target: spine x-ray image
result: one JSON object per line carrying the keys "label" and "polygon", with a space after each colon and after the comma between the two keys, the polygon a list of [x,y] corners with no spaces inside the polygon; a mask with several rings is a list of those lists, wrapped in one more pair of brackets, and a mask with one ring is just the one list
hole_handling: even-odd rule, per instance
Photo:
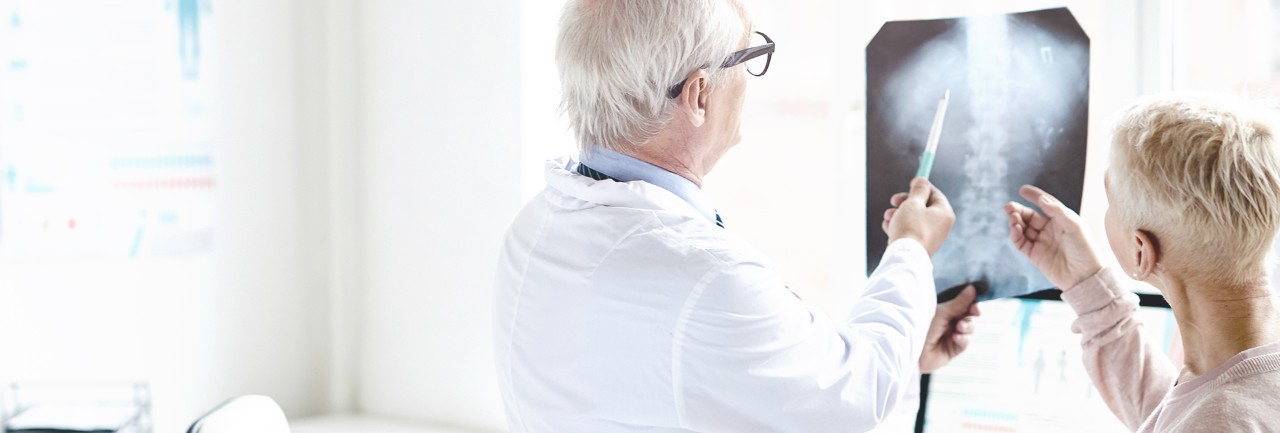
{"label": "spine x-ray image", "polygon": [[1066,8],[1003,15],[886,23],[866,48],[867,82],[867,256],[869,273],[878,265],[888,240],[879,223],[893,193],[906,191],[919,163],[939,99],[949,90],[950,98],[930,180],[948,196],[957,216],[952,233],[934,258],[936,286],[941,293],[971,282],[980,288],[979,300],[1016,296],[1053,287],[1051,283],[1011,245],[1003,203],[1017,199],[1020,185],[1035,184],[1061,199],[1069,207],[1079,212],[1086,158],[1089,76],[1089,39]]}

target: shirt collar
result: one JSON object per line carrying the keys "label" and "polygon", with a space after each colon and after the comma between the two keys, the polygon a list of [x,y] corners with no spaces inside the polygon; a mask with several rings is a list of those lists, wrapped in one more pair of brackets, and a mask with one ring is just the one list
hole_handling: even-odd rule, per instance
{"label": "shirt collar", "polygon": [[712,204],[697,184],[681,176],[649,163],[615,151],[598,146],[594,146],[581,156],[581,163],[621,182],[643,181],[662,188],[676,195],[692,206],[711,222],[716,223],[716,212]]}

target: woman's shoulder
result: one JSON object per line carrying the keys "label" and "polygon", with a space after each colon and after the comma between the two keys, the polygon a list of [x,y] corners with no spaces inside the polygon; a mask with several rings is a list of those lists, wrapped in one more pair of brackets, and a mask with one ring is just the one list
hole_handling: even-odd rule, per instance
{"label": "woman's shoulder", "polygon": [[1272,344],[1251,350],[1245,358],[1224,372],[1205,389],[1203,394],[1187,412],[1178,431],[1212,431],[1233,432],[1240,431],[1263,432],[1280,432],[1280,425],[1277,421],[1277,416],[1280,412],[1280,394],[1275,391],[1280,388],[1280,345]]}

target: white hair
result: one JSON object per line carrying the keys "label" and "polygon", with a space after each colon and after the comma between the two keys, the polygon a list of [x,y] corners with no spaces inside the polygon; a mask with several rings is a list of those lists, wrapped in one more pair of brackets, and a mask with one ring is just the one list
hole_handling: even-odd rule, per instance
{"label": "white hair", "polygon": [[722,77],[721,63],[745,38],[743,15],[731,0],[568,0],[561,19],[556,57],[562,88],[561,109],[568,117],[582,152],[595,145],[622,152],[627,145],[644,145],[672,120],[675,101],[668,96],[669,89],[686,79],[694,70],[706,67],[711,76],[710,83],[713,87]]}
{"label": "white hair", "polygon": [[1229,284],[1247,284],[1266,274],[1267,257],[1280,223],[1280,154],[1275,111],[1243,99],[1203,94],[1170,94],[1146,98],[1130,107],[1117,123],[1108,175],[1114,210],[1129,228],[1150,230],[1159,235],[1165,258],[1178,268],[1191,269],[1200,277]]}

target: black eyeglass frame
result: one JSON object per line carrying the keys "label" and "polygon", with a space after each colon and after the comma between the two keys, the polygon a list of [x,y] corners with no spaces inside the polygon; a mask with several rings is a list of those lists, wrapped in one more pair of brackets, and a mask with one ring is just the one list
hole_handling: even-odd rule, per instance
{"label": "black eyeglass frame", "polygon": [[[771,59],[775,49],[775,43],[771,38],[762,32],[758,31],[752,32],[758,34],[765,39],[765,44],[740,50],[733,53],[728,56],[721,65],[722,68],[730,68],[744,63],[754,59],[762,55],[767,55],[765,65],[762,71],[757,74],[748,69],[747,73],[758,77],[766,74],[771,64]],[[668,98],[675,99],[682,93],[683,88],[687,82],[687,78],[668,90]],[[708,64],[700,68],[702,69],[709,68]]]}

